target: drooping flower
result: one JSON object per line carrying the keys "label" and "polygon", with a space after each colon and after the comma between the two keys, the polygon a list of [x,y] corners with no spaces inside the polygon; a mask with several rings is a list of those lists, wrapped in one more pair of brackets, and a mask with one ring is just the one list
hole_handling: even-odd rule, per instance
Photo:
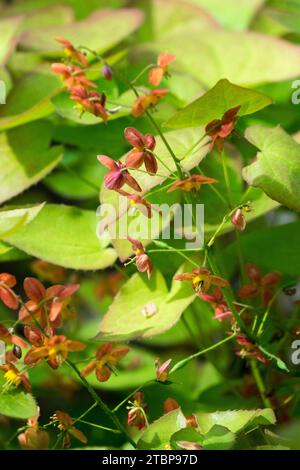
{"label": "drooping flower", "polygon": [[134,117],[138,117],[142,115],[149,107],[154,106],[168,93],[168,90],[164,89],[156,89],[144,95],[137,97],[133,105],[132,110],[132,114]]}
{"label": "drooping flower", "polygon": [[191,272],[179,274],[175,275],[174,279],[180,281],[188,281],[192,283],[193,289],[197,292],[207,292],[211,286],[226,287],[228,286],[228,281],[218,276],[212,275],[208,269],[204,268],[195,268]]}
{"label": "drooping flower", "polygon": [[38,408],[37,414],[33,417],[29,419],[27,423],[28,427],[25,431],[18,436],[18,440],[20,445],[23,449],[30,450],[47,450],[49,447],[49,441],[50,441],[48,432],[44,430],[39,428],[38,419],[39,419],[40,409]]}
{"label": "drooping flower", "polygon": [[101,117],[104,122],[107,122],[108,114],[105,107],[106,101],[106,96],[104,92],[100,94],[94,90],[89,90],[82,86],[75,86],[70,91],[71,93],[70,98],[77,103],[77,108],[82,112],[89,112],[97,117]]}
{"label": "drooping flower", "polygon": [[4,377],[5,383],[4,387],[10,388],[11,387],[17,387],[21,384],[27,391],[31,391],[31,385],[28,378],[28,374],[20,372],[15,365],[10,362],[11,363],[3,364],[5,365],[0,365],[0,371],[1,369],[4,373]]}
{"label": "drooping flower", "polygon": [[101,72],[103,77],[107,80],[112,80],[113,76],[113,72],[111,67],[107,64],[106,64],[102,67]]}
{"label": "drooping flower", "polygon": [[167,381],[168,380],[169,372],[169,368],[170,364],[172,361],[172,359],[168,359],[161,364],[160,363],[159,359],[156,364],[156,377],[158,381],[163,382]]}
{"label": "drooping flower", "polygon": [[16,280],[15,276],[12,275],[7,273],[4,273],[0,274],[0,300],[9,308],[13,309],[17,309],[19,304],[19,299],[12,289],[16,284]]}
{"label": "drooping flower", "polygon": [[58,410],[56,410],[53,419],[53,423],[57,423],[59,431],[64,431],[66,434],[64,440],[64,447],[69,447],[71,437],[73,437],[85,444],[87,443],[87,439],[85,435],[79,430],[74,426],[74,421],[68,413]]}
{"label": "drooping flower", "polygon": [[4,326],[5,325],[0,324],[0,341],[3,341],[5,344],[10,345],[15,345],[20,347],[21,348],[26,348],[27,344],[23,339],[18,336],[14,334],[14,332]]}
{"label": "drooping flower", "polygon": [[54,369],[57,369],[67,358],[69,353],[72,352],[82,351],[86,346],[82,342],[78,341],[68,340],[65,336],[61,335],[56,335],[49,338],[45,337],[41,346],[34,346],[29,350],[24,359],[24,363],[28,365],[34,365],[43,359],[47,361],[50,366]]}
{"label": "drooping flower", "polygon": [[128,411],[128,415],[127,420],[128,426],[134,426],[138,428],[139,431],[148,425],[146,413],[147,409],[147,405],[144,401],[144,394],[141,392],[136,392],[133,397],[133,402],[129,402],[130,406],[127,407]]}
{"label": "drooping flower", "polygon": [[152,216],[152,211],[153,207],[150,202],[149,202],[138,194],[131,194],[126,192],[121,189],[117,192],[121,195],[127,198],[131,207],[139,209],[143,214],[149,218],[153,217]]}
{"label": "drooping flower", "polygon": [[133,146],[133,150],[127,155],[126,160],[126,166],[129,168],[139,168],[144,162],[147,172],[150,174],[156,174],[158,168],[156,159],[153,153],[156,143],[154,136],[150,134],[143,135],[136,129],[131,127],[127,127],[124,132],[125,139]]}
{"label": "drooping flower", "polygon": [[104,180],[106,188],[112,190],[118,190],[122,188],[126,184],[136,191],[141,192],[142,190],[136,180],[132,177],[127,169],[125,164],[120,161],[115,161],[111,158],[104,155],[98,155],[97,157],[99,162],[108,168],[110,171],[105,175]]}
{"label": "drooping flower", "polygon": [[177,189],[179,189],[183,191],[193,191],[191,190],[199,191],[202,185],[204,184],[208,184],[217,183],[218,181],[219,180],[202,175],[193,175],[185,180],[177,181],[167,190],[167,192],[171,192]]}
{"label": "drooping flower", "polygon": [[212,141],[210,145],[210,150],[212,150],[216,144],[219,151],[222,152],[226,138],[230,136],[234,128],[235,123],[237,119],[237,115],[239,111],[241,106],[237,106],[226,111],[221,119],[213,120],[206,126],[205,130],[208,135],[212,137]]}
{"label": "drooping flower", "polygon": [[55,283],[59,282],[63,282],[66,276],[66,271],[63,267],[52,264],[40,259],[37,259],[32,262],[30,266],[32,271],[39,277],[44,280]]}
{"label": "drooping flower", "polygon": [[243,286],[239,289],[238,294],[241,299],[246,299],[259,297],[264,305],[268,304],[268,303],[272,298],[274,294],[274,289],[280,282],[281,277],[280,273],[276,272],[271,272],[263,276],[260,269],[257,265],[250,263],[246,264],[246,272],[248,277],[251,282],[247,285]]}
{"label": "drooping flower", "polygon": [[244,358],[256,359],[257,360],[265,364],[269,361],[268,360],[256,345],[251,342],[245,335],[240,334],[236,336],[236,340],[239,345],[243,348],[236,353],[239,357]]}
{"label": "drooping flower", "polygon": [[199,297],[203,300],[211,304],[214,310],[215,314],[215,319],[219,321],[223,321],[227,319],[232,319],[232,313],[229,308],[226,301],[225,300],[222,292],[220,288],[216,287],[211,294],[205,293],[199,293]]}
{"label": "drooping flower", "polygon": [[176,57],[174,54],[170,54],[166,52],[162,52],[159,56],[157,60],[157,66],[152,68],[149,73],[149,80],[150,84],[154,86],[158,86],[163,78],[164,76],[168,76],[168,67],[170,63],[174,61]]}
{"label": "drooping flower", "polygon": [[60,75],[64,83],[65,87],[69,90],[73,89],[75,87],[81,86],[85,88],[90,87],[97,88],[97,85],[93,82],[87,79],[85,74],[83,70],[79,67],[60,63],[53,63],[51,66],[51,71],[56,74]]}
{"label": "drooping flower", "polygon": [[148,277],[148,279],[150,279],[153,271],[153,265],[151,260],[147,254],[143,245],[140,241],[136,240],[131,237],[128,236],[128,239],[132,245],[133,250],[136,256],[136,265],[139,272],[146,272]]}
{"label": "drooping flower", "polygon": [[62,324],[63,316],[68,314],[68,307],[71,300],[71,296],[80,288],[79,284],[71,284],[66,286],[62,285],[55,285],[46,289],[40,281],[34,278],[29,277],[24,280],[24,289],[26,294],[29,299],[21,309],[19,313],[19,319],[23,322],[30,323],[34,322],[33,318],[39,321],[43,327],[48,326],[48,319],[52,328],[58,327]]}
{"label": "drooping flower", "polygon": [[246,227],[246,222],[245,217],[242,210],[240,208],[236,210],[231,217],[231,221],[235,228],[240,231],[244,231]]}
{"label": "drooping flower", "polygon": [[59,37],[55,37],[55,40],[61,44],[63,46],[65,55],[70,59],[73,61],[78,63],[85,67],[88,65],[88,61],[86,55],[79,50],[74,47],[72,43],[68,40],[64,38]]}
{"label": "drooping flower", "polygon": [[107,381],[110,377],[113,369],[120,360],[131,350],[127,347],[115,347],[113,343],[109,342],[101,346],[97,349],[95,358],[82,370],[81,375],[85,377],[86,376],[95,371],[97,379],[100,381],[98,382],[103,382]]}

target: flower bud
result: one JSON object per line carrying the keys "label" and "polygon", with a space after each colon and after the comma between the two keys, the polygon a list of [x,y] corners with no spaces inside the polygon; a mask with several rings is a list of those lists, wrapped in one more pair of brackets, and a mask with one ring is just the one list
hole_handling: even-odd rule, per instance
{"label": "flower bud", "polygon": [[113,72],[111,68],[108,64],[106,64],[102,67],[101,72],[103,76],[106,80],[112,80],[113,76]]}
{"label": "flower bud", "polygon": [[231,219],[232,224],[234,225],[236,229],[240,231],[244,231],[246,227],[246,221],[242,210],[241,209],[237,209],[232,216]]}

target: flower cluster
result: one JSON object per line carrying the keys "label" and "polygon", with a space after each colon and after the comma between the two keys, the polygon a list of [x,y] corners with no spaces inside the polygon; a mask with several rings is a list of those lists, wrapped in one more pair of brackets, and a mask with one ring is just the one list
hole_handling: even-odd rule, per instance
{"label": "flower cluster", "polygon": [[280,282],[281,277],[280,273],[276,272],[271,272],[263,276],[259,267],[251,262],[246,265],[246,272],[249,279],[250,283],[243,286],[239,289],[238,294],[241,299],[249,299],[258,298],[264,306],[268,304],[272,298],[274,294],[274,289]]}

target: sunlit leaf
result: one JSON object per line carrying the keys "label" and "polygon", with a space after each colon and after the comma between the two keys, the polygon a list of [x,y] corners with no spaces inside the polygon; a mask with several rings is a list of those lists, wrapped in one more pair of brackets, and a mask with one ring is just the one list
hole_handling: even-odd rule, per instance
{"label": "sunlit leaf", "polygon": [[0,410],[1,414],[7,416],[11,418],[21,419],[25,420],[31,418],[37,414],[37,406],[35,400],[32,395],[24,391],[21,386],[17,388],[12,389],[8,391],[3,391],[3,386],[5,382],[3,375],[5,375],[2,372],[0,375]]}

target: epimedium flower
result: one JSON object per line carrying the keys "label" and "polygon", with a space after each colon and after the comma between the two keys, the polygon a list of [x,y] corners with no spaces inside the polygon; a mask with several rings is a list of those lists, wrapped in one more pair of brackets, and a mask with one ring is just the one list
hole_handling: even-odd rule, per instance
{"label": "epimedium flower", "polygon": [[39,407],[36,415],[28,420],[27,423],[28,428],[22,433],[18,435],[18,440],[21,447],[26,450],[47,450],[49,447],[49,442],[50,440],[48,432],[44,430],[39,428],[38,422],[40,411]]}
{"label": "epimedium flower", "polygon": [[133,396],[133,402],[129,402],[128,410],[128,414],[127,419],[128,426],[134,426],[138,428],[138,430],[145,428],[148,424],[146,413],[147,411],[147,405],[144,401],[144,394],[141,392],[136,392]]}
{"label": "epimedium flower", "polygon": [[205,130],[208,135],[212,137],[212,141],[210,145],[210,150],[212,150],[216,144],[219,151],[222,152],[226,138],[229,137],[234,129],[235,123],[237,119],[237,115],[239,111],[241,106],[236,107],[232,108],[225,112],[221,119],[214,120],[207,124]]}
{"label": "epimedium flower", "polygon": [[154,89],[152,91],[138,97],[136,99],[133,105],[132,110],[132,114],[134,117],[138,117],[142,115],[148,108],[154,106],[168,93],[168,89]]}
{"label": "epimedium flower", "polygon": [[70,93],[70,98],[77,103],[77,108],[82,112],[89,112],[97,117],[101,117],[104,122],[107,122],[108,116],[107,111],[105,107],[106,101],[106,96],[104,92],[100,94],[94,90],[89,90],[83,86],[77,86],[71,88]]}
{"label": "epimedium flower", "polygon": [[239,289],[238,294],[241,299],[247,299],[259,297],[264,305],[268,304],[268,303],[272,298],[274,294],[274,289],[280,282],[281,274],[277,272],[271,272],[263,276],[259,267],[252,263],[246,263],[246,272],[248,277],[251,282],[248,284],[243,286]]}
{"label": "epimedium flower", "polygon": [[120,161],[116,161],[109,157],[104,155],[98,155],[97,157],[99,162],[101,163],[109,169],[109,172],[105,175],[104,180],[106,188],[112,190],[118,190],[122,188],[126,184],[136,191],[141,192],[142,190],[138,183],[130,174],[125,164]]}
{"label": "epimedium flower", "polygon": [[268,361],[268,360],[255,344],[254,344],[244,335],[240,334],[236,336],[236,340],[239,345],[243,348],[237,352],[236,353],[239,357],[244,358],[256,359],[256,360],[261,362],[265,365]]}
{"label": "epimedium flower", "polygon": [[209,184],[216,183],[219,181],[215,179],[204,175],[192,175],[192,176],[184,180],[176,181],[167,191],[167,192],[171,192],[176,190],[179,189],[183,191],[193,191],[191,190],[199,191],[202,185],[205,184]]}
{"label": "epimedium flower", "polygon": [[132,245],[133,250],[136,256],[136,266],[138,270],[138,271],[143,273],[146,272],[148,277],[148,279],[150,279],[153,271],[153,265],[151,260],[147,254],[143,245],[140,241],[136,240],[131,237],[127,236],[128,240]]}
{"label": "epimedium flower", "polygon": [[19,371],[15,365],[10,362],[11,363],[3,364],[5,365],[0,365],[0,371],[1,369],[4,373],[4,377],[5,383],[3,388],[8,389],[12,387],[19,387],[21,384],[27,391],[31,391],[31,385],[28,378],[27,374],[23,372],[23,373]]}
{"label": "epimedium flower", "polygon": [[[172,411],[180,408],[180,407],[179,403],[174,399],[172,398],[168,398],[164,401],[163,406],[164,414],[166,414]],[[195,415],[188,415],[190,416],[185,416],[186,424],[187,427],[193,427],[198,428],[198,424]]]}
{"label": "epimedium flower", "polygon": [[15,276],[7,273],[1,273],[0,276],[0,300],[9,308],[13,309],[17,309],[19,304],[19,299],[18,297],[12,289],[16,284],[16,280]]}
{"label": "epimedium flower", "polygon": [[152,204],[138,194],[131,194],[126,192],[121,189],[117,192],[121,195],[127,198],[131,207],[139,209],[143,214],[149,218],[151,218],[153,214],[152,215],[152,211],[153,207]]}
{"label": "epimedium flower", "polygon": [[86,55],[79,50],[75,48],[73,44],[68,40],[64,38],[60,37],[55,37],[55,40],[61,44],[63,46],[65,55],[71,60],[78,63],[84,67],[88,66],[88,61]]}
{"label": "epimedium flower", "polygon": [[53,423],[56,423],[59,430],[66,433],[64,440],[64,447],[69,447],[71,437],[75,438],[84,444],[87,443],[87,439],[85,435],[79,430],[74,426],[74,421],[68,413],[58,410],[56,410],[53,419]]}
{"label": "epimedium flower", "polygon": [[174,54],[170,54],[166,52],[162,52],[159,56],[157,60],[157,66],[152,68],[149,73],[149,80],[150,84],[154,86],[158,86],[163,78],[164,76],[168,76],[168,65],[174,61],[176,57]]}
{"label": "epimedium flower", "polygon": [[103,382],[107,381],[110,377],[113,369],[120,360],[125,356],[126,356],[130,349],[127,347],[115,347],[113,343],[109,342],[101,346],[97,349],[95,358],[81,371],[81,375],[84,377],[88,375],[94,371],[99,382]]}
{"label": "epimedium flower", "polygon": [[83,70],[79,67],[60,63],[53,63],[51,66],[51,71],[56,74],[60,75],[64,83],[65,87],[69,90],[73,89],[74,87],[81,86],[85,88],[90,87],[97,88],[97,85],[93,82],[87,79],[85,74]]}
{"label": "epimedium flower", "polygon": [[66,286],[62,285],[55,285],[46,289],[40,281],[31,277],[29,277],[24,280],[24,290],[29,300],[25,304],[21,309],[19,313],[19,319],[23,322],[30,323],[34,322],[34,318],[40,322],[43,327],[48,326],[48,320],[52,328],[61,326],[64,315],[68,315],[68,307],[71,300],[71,296],[80,288],[79,284],[71,284]]}
{"label": "epimedium flower", "polygon": [[168,359],[161,364],[159,360],[156,361],[156,376],[157,380],[161,382],[165,382],[168,380],[169,372],[169,368],[170,364],[172,361],[172,359]]}
{"label": "epimedium flower", "polygon": [[136,129],[132,127],[127,127],[124,132],[125,139],[133,146],[133,150],[127,155],[126,160],[126,166],[129,168],[140,168],[144,162],[147,172],[150,174],[156,174],[158,167],[156,159],[153,153],[156,143],[154,136],[150,134],[143,135]]}
{"label": "epimedium flower", "polygon": [[87,346],[79,341],[75,341],[67,339],[66,336],[60,335],[55,335],[50,338],[46,337],[43,338],[43,344],[39,346],[33,346],[27,353],[24,359],[24,363],[28,365],[34,365],[43,359],[47,361],[51,368],[56,369],[67,359],[69,353],[72,352],[82,351]]}
{"label": "epimedium flower", "polygon": [[213,275],[208,269],[204,268],[195,268],[191,272],[179,274],[175,275],[174,279],[180,281],[188,281],[192,283],[192,287],[197,293],[202,292],[207,292],[211,286],[226,287],[228,286],[228,281],[218,276]]}
{"label": "epimedium flower", "polygon": [[52,283],[63,282],[66,277],[66,271],[63,267],[52,264],[40,259],[37,259],[32,262],[30,266],[32,271],[40,278],[44,280],[48,281]]}
{"label": "epimedium flower", "polygon": [[215,319],[219,321],[223,321],[227,319],[232,319],[232,313],[229,308],[226,301],[225,300],[222,292],[220,288],[216,287],[211,294],[205,293],[199,293],[199,298],[211,304],[214,310],[215,315]]}
{"label": "epimedium flower", "polygon": [[13,345],[17,346],[21,348],[26,348],[27,344],[23,339],[18,336],[14,334],[14,332],[4,326],[5,325],[0,324],[0,341],[2,341],[7,345]]}

